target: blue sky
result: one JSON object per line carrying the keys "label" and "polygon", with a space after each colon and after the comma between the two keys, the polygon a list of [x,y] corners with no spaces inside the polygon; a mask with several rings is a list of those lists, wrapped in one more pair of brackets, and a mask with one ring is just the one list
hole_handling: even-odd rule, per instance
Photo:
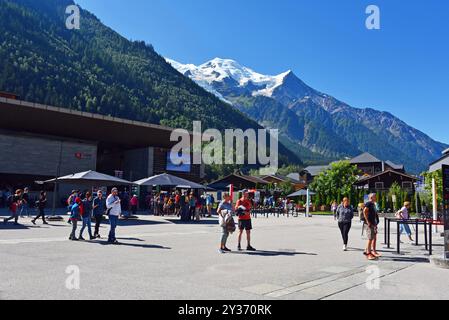
{"label": "blue sky", "polygon": [[[215,57],[230,58],[261,73],[276,74],[291,69],[303,80],[316,89],[329,94],[355,107],[369,107],[390,112],[436,139],[449,144],[449,22],[449,0],[370,0],[143,0],[77,0],[78,4],[92,12],[105,23],[129,39],[145,41],[154,45],[155,49],[164,56],[186,63],[200,64]],[[365,25],[365,8],[371,4],[379,5],[381,12],[381,30],[366,30]]]}

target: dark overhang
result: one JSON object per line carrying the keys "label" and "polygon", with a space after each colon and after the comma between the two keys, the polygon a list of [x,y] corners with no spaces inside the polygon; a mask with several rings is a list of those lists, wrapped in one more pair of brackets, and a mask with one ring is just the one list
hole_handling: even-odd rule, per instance
{"label": "dark overhang", "polygon": [[54,136],[64,138],[85,140],[90,141],[111,143],[126,148],[141,148],[150,146],[164,148],[171,148],[177,142],[170,142],[170,136],[173,129],[157,125],[83,112],[62,108],[55,107],[0,97],[0,128],[12,131]]}

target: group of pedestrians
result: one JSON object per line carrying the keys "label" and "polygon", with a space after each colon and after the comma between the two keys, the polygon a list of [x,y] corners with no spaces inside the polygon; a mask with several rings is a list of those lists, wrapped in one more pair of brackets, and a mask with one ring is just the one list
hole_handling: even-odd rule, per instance
{"label": "group of pedestrians", "polygon": [[[104,198],[102,190],[98,191],[95,199],[90,192],[86,192],[84,199],[74,191],[68,199],[68,208],[70,213],[70,217],[69,221],[72,225],[72,229],[68,240],[77,241],[85,241],[84,232],[87,229],[90,240],[101,239],[100,227],[105,214],[109,217],[110,229],[108,237],[108,242],[112,244],[118,244],[116,236],[116,229],[122,210],[121,202],[117,188],[113,188],[110,195],[106,198]],[[78,224],[81,220],[82,224],[78,237],[76,236]],[[95,218],[95,224],[94,233],[92,233],[92,218]]]}
{"label": "group of pedestrians", "polygon": [[[69,239],[73,241],[85,241],[84,234],[86,229],[90,240],[100,239],[100,227],[105,214],[109,217],[110,229],[108,237],[108,243],[117,244],[116,229],[123,205],[117,188],[113,188],[110,195],[106,198],[101,190],[97,192],[95,197],[88,191],[82,196],[79,191],[73,190],[67,200],[68,210],[70,214],[69,223],[73,224]],[[247,244],[246,251],[255,251],[251,244],[251,235],[252,227],[251,211],[254,205],[249,196],[249,192],[245,191],[234,207],[230,194],[224,194],[223,199],[219,205],[217,211],[222,232],[219,253],[232,252],[226,245],[230,235],[238,229],[238,241],[237,250],[241,251],[243,234],[246,234]],[[368,240],[364,253],[368,260],[377,260],[382,256],[377,250],[378,226],[380,221],[376,203],[377,201],[376,194],[369,194],[369,200],[359,208],[364,232]],[[184,221],[190,221],[198,217],[203,204],[194,194],[181,193],[177,191],[171,195],[165,194],[163,198],[157,195],[165,204],[173,201],[174,212]],[[332,209],[340,230],[343,242],[343,250],[348,251],[349,236],[354,218],[354,209],[346,196],[339,206],[335,201],[332,205]],[[5,224],[12,220],[16,226],[21,214],[29,214],[27,208],[30,204],[29,189],[18,189],[5,200],[12,216],[4,219]],[[45,215],[45,210],[47,203],[47,196],[45,191],[41,191],[38,199],[34,204],[39,213],[30,221],[35,225],[38,219],[42,219],[43,224],[48,224]],[[396,213],[396,217],[405,221],[410,219],[409,211],[410,207],[410,202],[405,202],[403,207]],[[208,216],[212,216],[212,206],[215,200],[212,195],[204,194],[204,207]],[[401,225],[400,234],[405,233],[411,242],[413,241],[409,224],[405,223]],[[133,196],[130,202],[133,213],[137,211],[138,201],[137,196]],[[96,220],[95,225],[92,233],[92,219]],[[81,227],[77,238],[77,230],[80,221]],[[234,219],[236,215],[238,219],[237,227]]]}
{"label": "group of pedestrians", "polygon": [[242,252],[242,247],[241,243],[244,230],[246,233],[247,244],[246,251],[257,251],[251,244],[251,232],[253,228],[252,224],[251,215],[252,202],[249,197],[249,192],[244,191],[241,199],[239,199],[234,208],[230,194],[224,194],[223,200],[219,205],[217,211],[219,218],[219,223],[222,230],[222,234],[219,252],[222,253],[232,252],[227,246],[228,239],[231,233],[235,232],[236,228],[234,218],[235,214],[238,218],[238,243],[237,250]]}
{"label": "group of pedestrians", "polygon": [[32,220],[34,225],[37,219],[41,218],[46,225],[45,214],[44,210],[47,202],[46,194],[43,190],[40,194],[39,199],[33,202],[30,196],[28,187],[24,189],[17,189],[14,194],[10,193],[7,194],[6,200],[4,200],[6,206],[10,212],[11,216],[3,220],[5,224],[13,219],[15,225],[18,225],[19,218],[26,216],[31,217],[33,207],[38,210],[38,214],[36,218]]}
{"label": "group of pedestrians", "polygon": [[[368,260],[377,260],[382,256],[377,250],[377,244],[378,226],[380,221],[376,204],[376,194],[369,194],[369,200],[364,204],[361,219],[363,223],[363,230],[368,239],[366,249],[364,250],[364,254]],[[349,235],[354,217],[354,209],[350,203],[349,199],[345,197],[340,205],[334,203],[332,209],[340,229],[343,241],[343,250],[346,251],[348,250]]]}
{"label": "group of pedestrians", "polygon": [[[377,248],[378,228],[380,221],[377,206],[377,197],[375,193],[371,193],[368,198],[368,201],[361,206],[361,220],[363,223],[363,231],[366,235],[367,239],[367,244],[364,253],[367,259],[371,261],[379,259],[382,255],[378,252]],[[343,241],[343,250],[346,251],[348,250],[349,235],[354,217],[354,209],[351,205],[349,200],[346,196],[339,206],[335,202],[332,206],[332,210],[338,223],[339,229],[340,229]],[[405,221],[410,218],[409,212],[410,206],[410,202],[405,202],[403,207],[396,213],[396,217]],[[405,223],[401,225],[400,234],[406,233],[410,241],[413,242],[409,225]]]}
{"label": "group of pedestrians", "polygon": [[203,217],[212,217],[213,206],[215,202],[215,200],[212,194],[206,193],[199,196],[192,192],[192,193],[176,191],[169,193],[163,193],[155,194],[152,201],[153,213],[156,216],[167,216],[174,215],[181,218],[182,221],[190,222],[191,221],[199,221]]}

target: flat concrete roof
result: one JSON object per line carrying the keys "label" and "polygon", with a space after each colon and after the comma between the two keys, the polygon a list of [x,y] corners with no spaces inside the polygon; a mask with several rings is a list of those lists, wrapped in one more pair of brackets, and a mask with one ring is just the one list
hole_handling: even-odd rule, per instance
{"label": "flat concrete roof", "polygon": [[168,127],[96,114],[45,105],[0,97],[0,128],[18,132],[23,132],[48,135],[67,138],[103,142],[114,143],[123,147],[136,148],[141,148],[151,146],[165,148],[171,148],[177,142],[170,142],[170,136],[173,129]]}

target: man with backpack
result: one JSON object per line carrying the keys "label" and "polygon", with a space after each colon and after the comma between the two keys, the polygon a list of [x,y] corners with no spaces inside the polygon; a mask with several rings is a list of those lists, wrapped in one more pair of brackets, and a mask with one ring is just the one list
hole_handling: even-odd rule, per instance
{"label": "man with backpack", "polygon": [[238,242],[238,251],[242,251],[241,243],[243,231],[246,231],[247,239],[247,251],[256,251],[256,249],[251,246],[251,232],[252,228],[251,213],[252,204],[249,198],[249,193],[245,190],[243,193],[243,197],[237,201],[235,209],[238,214],[238,220],[239,218],[238,225],[239,229]]}
{"label": "man with backpack", "polygon": [[376,195],[377,194],[373,193],[369,195],[369,201],[365,204],[364,213],[364,218],[365,228],[366,234],[368,238],[367,248],[366,249],[365,254],[368,260],[377,260],[381,255],[377,252],[376,248],[378,231],[378,225],[380,221],[376,208]]}

